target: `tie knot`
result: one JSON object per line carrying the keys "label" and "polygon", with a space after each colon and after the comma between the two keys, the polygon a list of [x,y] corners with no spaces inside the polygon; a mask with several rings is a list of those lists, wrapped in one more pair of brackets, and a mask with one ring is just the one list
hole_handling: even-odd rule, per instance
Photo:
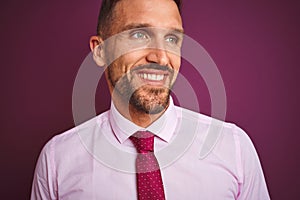
{"label": "tie knot", "polygon": [[130,137],[130,138],[134,145],[137,150],[138,153],[142,153],[153,152],[154,140],[154,136],[151,132],[147,131],[138,131]]}

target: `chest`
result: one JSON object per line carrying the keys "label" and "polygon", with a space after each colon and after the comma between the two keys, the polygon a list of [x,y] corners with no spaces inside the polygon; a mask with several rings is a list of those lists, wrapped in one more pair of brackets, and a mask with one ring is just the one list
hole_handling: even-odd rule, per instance
{"label": "chest", "polygon": [[[166,167],[162,171],[162,175],[165,192],[167,199],[226,199],[235,199],[238,192],[238,183],[234,171],[224,163],[211,160],[199,160],[189,156],[185,156]],[[60,166],[57,168],[58,172],[57,181],[59,199],[71,200],[82,199],[136,199],[136,175],[132,173],[123,172],[106,165],[90,157],[87,158],[77,159],[67,164],[72,163],[73,166]]]}

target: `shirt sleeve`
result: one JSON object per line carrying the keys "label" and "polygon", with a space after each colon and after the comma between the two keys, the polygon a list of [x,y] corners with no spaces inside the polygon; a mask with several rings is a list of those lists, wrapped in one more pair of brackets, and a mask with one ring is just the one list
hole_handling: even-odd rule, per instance
{"label": "shirt sleeve", "polygon": [[52,146],[54,142],[50,141],[44,147],[41,152],[37,162],[33,180],[32,188],[31,193],[31,200],[56,200],[57,198],[57,190],[55,178],[54,159],[54,155]]}
{"label": "shirt sleeve", "polygon": [[263,172],[257,153],[254,146],[252,142],[246,133],[240,128],[236,127],[235,141],[236,141],[238,169],[240,176],[238,200],[268,200],[270,199]]}

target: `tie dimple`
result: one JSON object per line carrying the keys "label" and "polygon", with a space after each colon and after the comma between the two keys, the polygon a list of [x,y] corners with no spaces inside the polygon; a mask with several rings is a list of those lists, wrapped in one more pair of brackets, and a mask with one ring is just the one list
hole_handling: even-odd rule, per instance
{"label": "tie dimple", "polygon": [[138,154],[136,160],[137,181],[138,199],[141,200],[164,200],[165,198],[162,179],[160,170],[159,165],[153,151],[154,141],[154,135],[147,131],[140,131],[131,136],[130,138],[137,150]]}

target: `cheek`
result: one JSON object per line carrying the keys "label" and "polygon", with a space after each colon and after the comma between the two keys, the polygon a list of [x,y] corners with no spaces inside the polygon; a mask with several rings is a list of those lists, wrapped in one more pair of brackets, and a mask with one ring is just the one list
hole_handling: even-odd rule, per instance
{"label": "cheek", "polygon": [[110,66],[110,76],[113,81],[117,81],[127,73],[130,69],[131,63],[132,63],[130,55],[122,55],[122,56],[115,60],[114,60]]}
{"label": "cheek", "polygon": [[109,66],[108,70],[110,79],[115,83],[124,75],[123,71],[121,67],[122,66],[120,60],[118,59],[114,61],[109,65]]}
{"label": "cheek", "polygon": [[170,54],[170,58],[171,64],[174,70],[178,72],[180,68],[181,64],[181,57],[177,55],[172,54],[171,56]]}
{"label": "cheek", "polygon": [[142,61],[145,56],[143,52],[141,51],[134,51],[129,53],[128,53],[124,55],[122,55],[122,64],[124,72],[128,72],[132,68],[139,65],[139,63],[143,63]]}

